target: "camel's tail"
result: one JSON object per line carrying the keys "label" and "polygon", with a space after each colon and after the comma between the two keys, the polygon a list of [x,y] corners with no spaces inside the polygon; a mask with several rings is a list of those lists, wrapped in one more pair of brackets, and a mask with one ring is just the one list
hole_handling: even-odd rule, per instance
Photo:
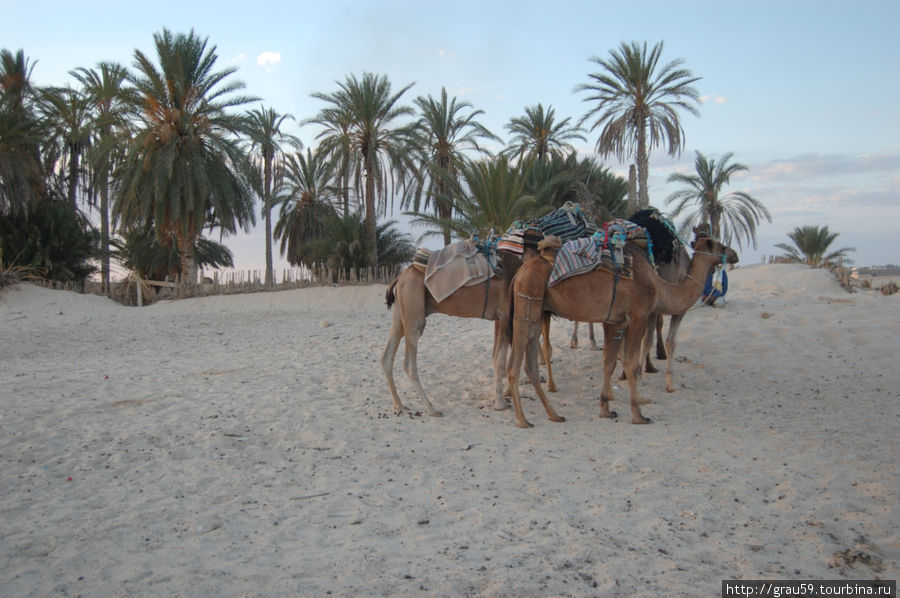
{"label": "camel's tail", "polygon": [[507,309],[503,310],[504,316],[503,328],[506,332],[507,338],[512,340],[513,330],[515,299],[514,289],[516,276],[514,274],[507,287],[507,295],[506,299],[507,303]]}
{"label": "camel's tail", "polygon": [[386,300],[387,309],[391,309],[395,301],[395,295],[394,290],[399,278],[399,276],[393,279],[388,288],[386,292],[385,300]]}

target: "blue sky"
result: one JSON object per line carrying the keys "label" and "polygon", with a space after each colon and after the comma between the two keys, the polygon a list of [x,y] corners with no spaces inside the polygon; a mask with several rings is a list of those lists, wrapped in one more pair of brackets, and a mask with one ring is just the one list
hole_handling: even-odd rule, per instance
{"label": "blue sky", "polygon": [[[404,98],[409,105],[419,95],[439,96],[441,87],[485,112],[480,121],[505,140],[504,124],[539,102],[554,108],[558,118],[583,116],[588,107],[572,89],[597,68],[588,58],[605,55],[623,41],[665,42],[663,60],[681,59],[700,80],[696,86],[704,100],[698,117],[684,114],[685,152],[677,159],[656,151],[650,158],[650,203],[666,211],[665,199],[674,189],[665,179],[674,171],[692,172],[695,150],[716,158],[727,152],[750,169],[728,188],[749,193],[769,207],[774,222],[760,226],[757,249],[744,245],[740,258],[747,265],[779,251],[772,245],[787,241],[786,233],[798,225],[826,225],[839,234],[835,246],[854,246],[857,265],[900,263],[900,82],[897,72],[900,61],[900,1],[876,1],[628,2],[556,2],[458,1],[444,5],[428,1],[232,2],[47,2],[39,0],[4,6],[5,25],[0,47],[24,51],[35,64],[32,80],[39,85],[64,84],[71,69],[111,59],[131,67],[135,48],[152,55],[152,35],[165,27],[176,32],[195,31],[217,47],[220,64],[238,66],[237,75],[264,104],[303,120],[323,107],[310,93],[335,91],[337,80],[366,71],[387,75],[396,89],[414,83]],[[260,228],[225,240],[234,251],[237,268],[254,269],[264,265],[264,240]],[[307,144],[315,144],[313,127],[293,129]],[[626,176],[628,166],[606,160],[613,171]],[[590,154],[597,137],[594,133],[579,151]]]}

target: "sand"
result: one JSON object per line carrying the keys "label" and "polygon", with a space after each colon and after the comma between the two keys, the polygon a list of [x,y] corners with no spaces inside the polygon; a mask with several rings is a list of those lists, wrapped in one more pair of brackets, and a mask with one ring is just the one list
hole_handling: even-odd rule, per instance
{"label": "sand", "polygon": [[[641,382],[650,426],[598,419],[601,352],[568,346],[571,322],[553,322],[554,374],[561,389],[550,398],[567,423],[549,422],[529,385],[522,386],[532,430],[516,429],[512,411],[491,410],[490,322],[432,316],[420,345],[420,375],[442,419],[414,413],[395,416],[379,360],[391,324],[382,286],[322,288],[165,302],[142,308],[125,307],[103,298],[22,285],[0,292],[0,584],[4,596],[520,596],[719,595],[721,579],[897,579],[900,568],[900,478],[898,471],[900,298],[872,291],[847,294],[829,273],[796,265],[759,265],[730,273],[726,307],[694,307],[681,327],[674,394],[664,392],[664,374],[646,375]],[[422,409],[397,360],[397,385],[407,406]],[[627,393],[621,389],[614,407],[627,414]]]}

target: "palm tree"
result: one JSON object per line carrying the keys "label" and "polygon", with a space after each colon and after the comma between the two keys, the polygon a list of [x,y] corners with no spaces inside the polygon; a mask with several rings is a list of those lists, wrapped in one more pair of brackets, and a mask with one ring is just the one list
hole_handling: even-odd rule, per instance
{"label": "palm tree", "polygon": [[302,124],[316,124],[324,129],[316,137],[320,144],[317,152],[328,156],[334,165],[334,171],[337,182],[336,186],[340,192],[342,212],[345,216],[351,212],[350,203],[350,182],[354,177],[356,181],[362,180],[358,171],[354,174],[353,170],[360,162],[355,154],[351,131],[352,123],[352,114],[344,107],[337,105],[332,107],[322,109],[315,117],[305,120]]}
{"label": "palm tree", "polygon": [[827,226],[822,227],[810,225],[797,227],[786,235],[792,240],[793,246],[783,243],[779,243],[775,246],[787,252],[783,257],[790,261],[805,263],[814,268],[829,266],[837,260],[843,260],[849,252],[856,251],[851,247],[846,247],[836,250],[830,250],[831,245],[840,233],[831,233]]}
{"label": "palm tree", "polygon": [[452,201],[453,217],[446,219],[423,213],[406,213],[412,217],[412,225],[432,227],[437,231],[426,232],[423,236],[441,234],[449,228],[457,238],[465,239],[477,235],[486,236],[492,229],[496,232],[506,231],[514,222],[531,216],[535,205],[534,197],[527,192],[527,174],[525,164],[511,165],[507,156],[500,156],[494,159],[485,159],[475,162],[466,162],[460,169],[460,181],[450,181],[450,192],[446,200]]}
{"label": "palm tree", "polygon": [[[123,230],[120,237],[112,242],[115,249],[114,254],[123,267],[138,274],[142,279],[161,280],[178,274],[181,266],[181,258],[173,239],[169,238],[160,240],[151,226]],[[201,236],[197,238],[194,248],[195,258],[200,267],[227,268],[234,266],[232,252],[224,245]]]}
{"label": "palm tree", "polygon": [[[325,222],[326,233],[316,244],[318,251],[333,268],[335,277],[342,276],[349,279],[354,274],[358,280],[363,277],[369,263],[370,248],[365,223],[365,218],[360,212],[347,215],[334,215]],[[376,225],[376,249],[380,267],[390,269],[388,276],[392,277],[400,267],[412,261],[415,253],[415,248],[409,236],[397,230],[395,221],[389,220]]]}
{"label": "palm tree", "polygon": [[684,183],[688,188],[673,192],[666,200],[666,204],[676,203],[671,215],[673,220],[693,206],[694,211],[688,214],[681,227],[682,233],[701,223],[708,223],[713,237],[729,245],[734,237],[740,248],[742,235],[756,247],[756,228],[762,218],[771,223],[771,217],[766,207],[758,200],[743,191],[731,192],[723,195],[723,191],[734,174],[748,170],[745,165],[738,163],[729,163],[734,153],[727,153],[718,161],[708,158],[697,150],[695,162],[695,174],[690,175],[675,173],[668,177],[668,182]]}
{"label": "palm tree", "polygon": [[639,187],[637,208],[646,208],[649,204],[648,178],[650,150],[665,145],[668,155],[678,156],[684,147],[684,132],[679,119],[678,110],[684,110],[695,115],[700,115],[694,104],[700,104],[698,92],[692,85],[700,79],[682,67],[683,60],[679,59],[660,66],[663,42],[656,43],[648,52],[647,44],[622,42],[618,50],[611,50],[607,59],[592,56],[591,61],[602,67],[602,71],[589,74],[590,82],[578,85],[574,91],[588,93],[584,100],[593,103],[593,107],[584,115],[579,124],[592,121],[589,131],[601,128],[596,147],[599,153],[605,157],[613,155],[623,162],[632,158],[636,161]]}
{"label": "palm tree", "polygon": [[[291,114],[279,114],[272,108],[261,107],[247,112],[247,124],[246,131],[252,145],[251,151],[256,150],[261,161],[262,173],[262,188],[263,210],[265,221],[265,255],[266,261],[265,286],[270,288],[274,285],[273,272],[272,239],[272,223],[271,216],[273,185],[273,175],[280,175],[282,170],[280,164],[281,146],[285,141],[298,146],[299,139],[282,131],[281,127],[287,119],[294,120]],[[273,168],[277,170],[273,174]]]}
{"label": "palm tree", "polygon": [[[452,216],[452,202],[444,201],[448,194],[449,181],[457,178],[461,164],[466,160],[465,151],[488,152],[479,145],[479,140],[500,140],[475,119],[483,114],[483,110],[475,110],[469,102],[458,102],[456,98],[449,99],[446,88],[442,88],[440,100],[429,96],[420,96],[414,100],[421,114],[416,125],[419,149],[416,183],[404,203],[404,208],[419,212],[422,208],[431,206],[438,217],[449,220]],[[451,230],[444,229],[444,245],[451,243]]]}
{"label": "palm tree", "polygon": [[275,226],[274,237],[280,239],[280,253],[294,266],[309,265],[315,268],[323,264],[325,258],[317,253],[315,242],[324,237],[326,221],[337,214],[332,202],[338,195],[330,184],[333,174],[333,163],[329,161],[326,152],[319,148],[315,152],[307,148],[306,153],[299,152],[287,155],[285,166],[285,184],[278,199],[280,214]]}
{"label": "palm tree", "polygon": [[0,52],[0,214],[24,210],[44,195],[43,171],[40,158],[40,147],[41,135],[38,121],[32,113],[29,101],[33,95],[30,79],[33,66],[21,50],[14,54],[3,48]]}
{"label": "palm tree", "polygon": [[192,31],[188,34],[174,34],[164,29],[154,37],[159,67],[140,51],[135,51],[135,72],[129,75],[129,81],[135,88],[140,99],[133,107],[138,128],[121,171],[122,187],[116,200],[116,214],[127,224],[153,223],[160,239],[170,235],[176,239],[182,262],[182,285],[191,286],[197,284],[197,270],[193,246],[205,226],[218,226],[231,233],[254,222],[253,195],[248,179],[250,171],[249,161],[236,136],[243,124],[242,118],[229,111],[256,99],[233,94],[245,87],[242,82],[228,79],[237,70],[234,66],[216,72],[216,47],[208,48],[207,42]]}
{"label": "palm tree", "polygon": [[[414,135],[412,125],[397,126],[397,119],[415,114],[411,107],[399,105],[400,97],[414,85],[410,83],[395,94],[387,77],[366,72],[361,78],[351,75],[343,82],[338,82],[339,90],[331,94],[315,93],[311,95],[328,103],[329,114],[341,115],[348,119],[348,144],[349,156],[356,161],[354,182],[358,192],[362,186],[365,210],[365,218],[371,268],[377,268],[378,260],[376,245],[376,222],[378,214],[386,212],[387,198],[392,196],[395,184],[403,181],[410,168],[408,147]],[[327,115],[321,114],[314,121],[326,120]]]}
{"label": "palm tree", "polygon": [[504,152],[511,157],[515,156],[521,159],[534,159],[541,163],[553,156],[562,156],[575,151],[570,142],[575,140],[586,141],[580,127],[570,125],[570,118],[555,122],[555,111],[551,105],[546,112],[540,102],[537,106],[525,107],[525,116],[512,118],[504,128],[513,136]]}
{"label": "palm tree", "polygon": [[80,162],[90,143],[92,134],[89,103],[86,95],[80,91],[67,86],[41,89],[38,94],[37,108],[44,122],[44,128],[47,133],[45,144],[45,167],[48,172],[58,168],[60,181],[64,180],[65,184],[59,187],[65,191],[60,194],[66,197],[72,209],[76,208],[79,183],[85,179]]}
{"label": "palm tree", "polygon": [[98,193],[101,225],[101,285],[104,293],[108,294],[110,286],[110,213],[109,201],[114,168],[121,162],[124,146],[131,134],[129,122],[126,117],[130,88],[123,87],[127,77],[127,69],[118,63],[100,62],[95,69],[79,68],[69,73],[80,82],[91,109],[90,119],[93,136],[86,158],[92,172],[91,201],[94,206]]}

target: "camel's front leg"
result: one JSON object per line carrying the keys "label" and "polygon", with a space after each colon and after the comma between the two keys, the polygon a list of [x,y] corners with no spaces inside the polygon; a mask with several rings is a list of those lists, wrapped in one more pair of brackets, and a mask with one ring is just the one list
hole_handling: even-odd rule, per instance
{"label": "camel's front leg", "polygon": [[529,322],[520,320],[514,320],[510,351],[507,372],[508,386],[513,402],[517,424],[518,428],[529,428],[534,427],[525,418],[521,403],[521,399],[518,380],[527,347]]}
{"label": "camel's front leg", "polygon": [[565,418],[556,413],[543,390],[540,380],[538,361],[539,339],[536,335],[529,339],[526,354],[525,370],[529,380],[537,393],[541,401],[550,420],[556,422],[564,422]]}

